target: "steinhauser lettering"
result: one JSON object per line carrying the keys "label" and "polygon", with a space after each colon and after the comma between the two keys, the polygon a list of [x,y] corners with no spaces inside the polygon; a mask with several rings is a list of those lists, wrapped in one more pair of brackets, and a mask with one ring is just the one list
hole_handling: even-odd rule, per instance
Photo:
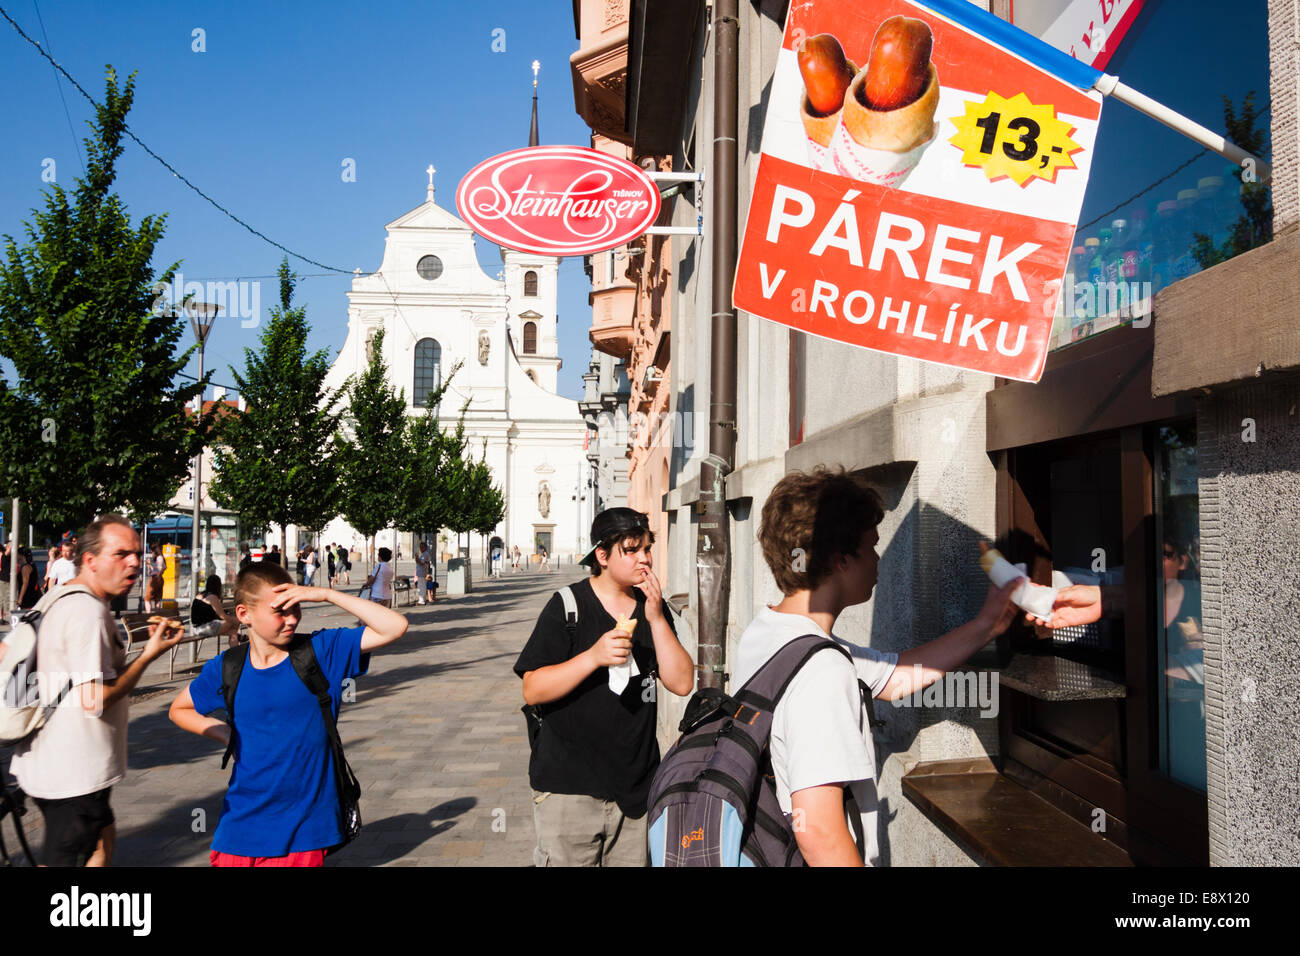
{"label": "steinhauser lettering", "polygon": [[528,234],[518,221],[522,218],[558,219],[574,238],[597,241],[615,233],[622,220],[643,215],[651,207],[643,192],[635,192],[637,199],[621,198],[632,191],[624,190],[614,191],[613,197],[605,195],[613,182],[612,174],[604,170],[584,171],[560,191],[530,188],[534,177],[530,174],[518,188],[511,191],[501,180],[502,170],[495,170],[491,178],[491,185],[480,186],[469,193],[469,204],[473,211],[484,220],[510,219],[517,228]]}

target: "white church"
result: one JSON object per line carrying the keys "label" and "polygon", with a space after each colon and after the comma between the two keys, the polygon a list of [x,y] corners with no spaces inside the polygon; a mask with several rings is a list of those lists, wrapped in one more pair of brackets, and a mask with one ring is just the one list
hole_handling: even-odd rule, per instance
{"label": "white church", "polygon": [[[370,342],[381,328],[391,385],[404,391],[410,416],[426,413],[425,398],[458,363],[462,363],[441,403],[440,422],[453,429],[461,406],[470,401],[465,416],[469,452],[476,460],[484,454],[507,505],[504,519],[491,536],[469,535],[470,557],[477,565],[495,537],[508,549],[518,546],[526,560],[545,546],[553,562],[566,563],[584,551],[591,520],[589,495],[584,495],[586,425],[575,401],[558,395],[557,296],[559,259],[502,249],[503,270],[495,280],[484,273],[477,260],[472,228],[436,203],[431,165],[425,202],[389,224],[383,257],[377,272],[354,279],[349,298],[347,338],[325,382],[333,390],[366,367]],[[339,517],[324,529],[319,542],[345,544],[364,554],[364,538]],[[378,533],[375,546],[401,547],[402,559],[411,557],[417,534],[431,529],[396,528]],[[457,549],[455,534],[441,530],[431,545],[436,554]]]}

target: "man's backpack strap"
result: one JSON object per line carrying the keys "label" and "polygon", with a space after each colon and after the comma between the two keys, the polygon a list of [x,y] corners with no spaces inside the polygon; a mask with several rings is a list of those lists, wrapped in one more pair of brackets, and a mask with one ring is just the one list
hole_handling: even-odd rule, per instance
{"label": "man's backpack strap", "polygon": [[[792,680],[815,653],[832,647],[852,662],[852,655],[846,648],[836,642],[815,634],[808,634],[789,642],[758,671],[734,697],[742,705],[735,715],[736,719],[743,719],[748,716],[748,704],[773,713]],[[846,813],[854,840],[860,855],[864,853],[866,838],[862,828],[860,808],[850,786],[844,785],[844,798]],[[876,726],[870,693],[864,682],[857,680],[861,702],[866,709],[871,725]],[[767,691],[770,696],[763,696],[750,686]],[[764,748],[764,757],[768,757],[771,752]],[[773,688],[773,681],[779,679],[780,683]],[[772,672],[764,674],[770,667]]]}
{"label": "man's backpack strap", "polygon": [[230,731],[228,743],[222,758],[221,768],[225,769],[233,753],[234,745],[234,710],[235,692],[249,653],[250,644],[241,644],[226,651],[222,657],[222,684],[219,692],[224,702],[227,715],[227,723]]}
{"label": "man's backpack strap", "polygon": [[[565,626],[571,643],[575,639],[578,614],[576,599],[570,586],[565,586],[556,592],[561,598],[564,610],[565,620]],[[540,706],[526,704],[520,709],[526,720],[530,749],[535,749],[543,721],[543,712]]]}
{"label": "man's backpack strap", "polygon": [[570,586],[566,586],[558,590],[563,603],[565,614],[565,625],[571,639],[575,636],[578,613],[576,599]]}

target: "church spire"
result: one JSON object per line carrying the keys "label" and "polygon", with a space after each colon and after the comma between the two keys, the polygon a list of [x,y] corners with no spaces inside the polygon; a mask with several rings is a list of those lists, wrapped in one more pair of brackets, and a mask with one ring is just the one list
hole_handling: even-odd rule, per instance
{"label": "church spire", "polygon": [[538,72],[540,68],[540,63],[537,59],[532,62],[532,67],[534,75],[533,82],[533,89],[531,122],[528,146],[539,146],[538,113],[537,95],[538,77]]}

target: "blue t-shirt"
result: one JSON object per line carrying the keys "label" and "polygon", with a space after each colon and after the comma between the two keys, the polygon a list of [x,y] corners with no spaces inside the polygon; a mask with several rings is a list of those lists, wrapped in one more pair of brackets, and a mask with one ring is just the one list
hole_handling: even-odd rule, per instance
{"label": "blue t-shirt", "polygon": [[[235,693],[234,767],[211,848],[238,856],[273,857],[334,846],[343,840],[331,749],[319,705],[286,658],[266,670],[254,667],[250,658],[243,668]],[[339,712],[343,680],[366,673],[370,657],[359,650],[363,628],[331,628],[313,633],[311,638],[319,665],[329,684],[335,717]],[[206,663],[189,688],[195,708],[201,715],[225,708],[221,695],[221,655]]]}

